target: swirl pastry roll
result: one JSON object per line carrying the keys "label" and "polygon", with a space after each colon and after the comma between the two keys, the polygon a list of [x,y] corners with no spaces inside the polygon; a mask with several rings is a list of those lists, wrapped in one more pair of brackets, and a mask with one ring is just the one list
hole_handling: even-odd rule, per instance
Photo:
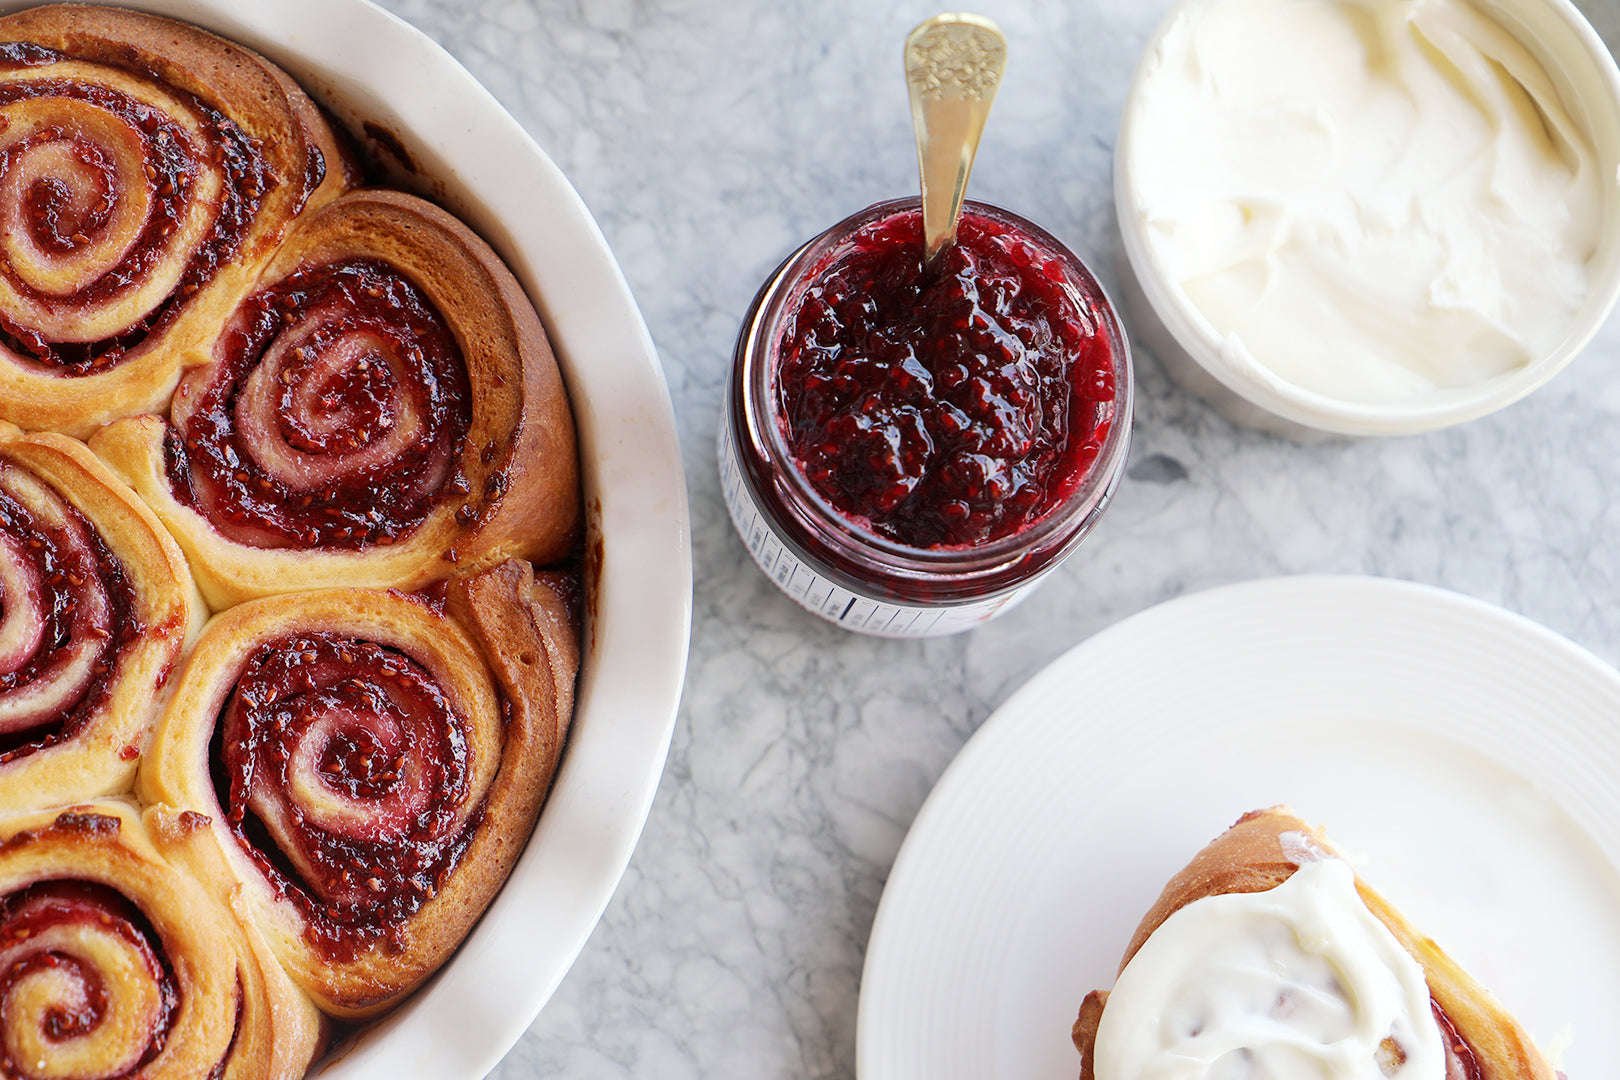
{"label": "swirl pastry roll", "polygon": [[300,1076],[324,1041],[325,1021],[242,924],[164,856],[161,844],[180,844],[207,826],[199,819],[154,808],[142,819],[129,804],[117,800],[0,816],[0,1074],[19,1080],[221,1078],[228,1080],[278,1080]]}
{"label": "swirl pastry roll", "polygon": [[1071,1033],[1081,1056],[1080,1080],[1121,1080],[1145,1075],[1208,1076],[1256,1075],[1447,1080],[1553,1080],[1560,1077],[1516,1020],[1448,955],[1358,877],[1321,833],[1281,806],[1250,813],[1203,849],[1168,885],[1135,931],[1113,992],[1092,991],[1085,999]]}
{"label": "swirl pastry roll", "polygon": [[0,18],[0,416],[30,429],[49,429],[84,437],[110,418],[164,409],[183,367],[200,361],[222,321],[252,284],[293,218],[348,186],[351,168],[315,106],[284,73],[248,50],[187,25],[118,8],[56,4]]}
{"label": "swirl pastry roll", "polygon": [[259,595],[337,585],[416,588],[450,576],[477,572],[514,556],[545,564],[566,555],[578,536],[579,488],[573,422],[554,357],[534,308],[494,253],[454,217],[409,194],[370,190],[351,192],[300,223],[251,295],[225,325],[209,365],[188,374],[175,394],[169,426],[157,417],[136,417],[98,433],[92,445],[159,513],[184,546],[205,596],[216,609]]}
{"label": "swirl pastry roll", "polygon": [[59,804],[129,790],[173,667],[205,614],[178,547],[157,519],[82,443],[53,433],[28,434],[0,421],[0,811]]}
{"label": "swirl pastry roll", "polygon": [[137,782],[142,798],[189,809],[211,818],[267,941],[296,981],[328,1012],[347,1019],[376,1015],[419,984],[448,957],[493,897],[521,851],[550,784],[571,712],[578,637],[566,597],[553,578],[536,578],[528,564],[513,560],[472,578],[452,581],[441,601],[392,591],[326,590],[249,601],[214,616],[194,648]]}

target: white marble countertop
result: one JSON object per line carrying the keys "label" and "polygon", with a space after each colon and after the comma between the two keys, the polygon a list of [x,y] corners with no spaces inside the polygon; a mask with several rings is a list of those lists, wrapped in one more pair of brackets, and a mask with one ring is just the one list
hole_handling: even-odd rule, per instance
{"label": "white marble countertop", "polygon": [[[1168,382],[1156,358],[1140,347],[1132,464],[1112,508],[1080,551],[1020,608],[969,635],[917,644],[856,637],[820,622],[777,592],[751,564],[720,502],[713,436],[737,325],[759,282],[790,248],[858,207],[913,191],[917,176],[899,56],[906,31],[937,8],[880,0],[389,0],[385,5],[441,42],[523,123],[577,186],[618,257],[657,344],[672,393],[691,497],[696,602],[686,691],[665,777],[626,878],[569,977],[495,1076],[606,1078],[852,1078],[860,968],[875,909],[895,853],[929,789],[966,740],[1017,687],[1061,652],[1126,616],[1189,591],[1266,576],[1319,572],[1380,575],[1439,585],[1525,614],[1613,663],[1620,662],[1620,385],[1620,316],[1552,384],[1499,415],[1426,437],[1297,445],[1233,426]],[[1168,0],[986,0],[972,8],[997,19],[1011,40],[1011,66],[981,149],[970,193],[1043,223],[1116,287],[1111,157],[1119,109],[1137,54]],[[1612,46],[1620,41],[1620,0],[1576,0]]]}

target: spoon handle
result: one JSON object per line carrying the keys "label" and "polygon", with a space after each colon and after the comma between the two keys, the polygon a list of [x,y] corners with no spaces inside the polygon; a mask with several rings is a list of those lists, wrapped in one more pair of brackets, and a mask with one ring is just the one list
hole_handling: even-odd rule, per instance
{"label": "spoon handle", "polygon": [[918,25],[906,39],[905,62],[919,163],[927,263],[931,264],[954,243],[959,215],[980,137],[1006,66],[1006,40],[994,22],[973,14],[941,14]]}

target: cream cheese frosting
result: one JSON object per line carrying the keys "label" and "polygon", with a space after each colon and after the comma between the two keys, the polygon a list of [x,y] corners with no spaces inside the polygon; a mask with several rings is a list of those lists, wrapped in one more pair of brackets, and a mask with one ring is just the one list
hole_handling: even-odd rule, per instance
{"label": "cream cheese frosting", "polygon": [[1422,968],[1359,898],[1352,869],[1336,857],[1307,860],[1282,884],[1268,891],[1207,896],[1178,909],[1153,932],[1122,972],[1105,1004],[1095,1042],[1094,1068],[1097,1080],[1444,1080],[1447,1061]]}
{"label": "cream cheese frosting", "polygon": [[1605,186],[1589,137],[1566,111],[1547,72],[1522,43],[1466,0],[1210,0],[1181,7],[1144,62],[1124,143],[1129,189],[1154,267],[1207,319],[1229,357],[1258,364],[1291,384],[1341,401],[1397,403],[1442,389],[1472,386],[1527,364],[1557,346],[1587,295],[1587,267],[1598,242]]}

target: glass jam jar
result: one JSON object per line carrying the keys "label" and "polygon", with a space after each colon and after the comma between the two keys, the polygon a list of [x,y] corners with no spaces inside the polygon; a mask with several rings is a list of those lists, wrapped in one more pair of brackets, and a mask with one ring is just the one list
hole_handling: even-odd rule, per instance
{"label": "glass jam jar", "polygon": [[920,203],[914,198],[876,204],[839,223],[795,252],[761,287],[740,331],[718,438],[722,491],[734,525],[756,563],[783,591],[808,610],[851,630],[888,637],[933,637],[971,629],[1009,608],[1075,549],[1102,514],[1125,467],[1133,393],[1127,339],[1098,281],[1073,253],[1039,227],[1005,210],[971,200],[965,206],[956,244],[932,269],[923,267]]}

